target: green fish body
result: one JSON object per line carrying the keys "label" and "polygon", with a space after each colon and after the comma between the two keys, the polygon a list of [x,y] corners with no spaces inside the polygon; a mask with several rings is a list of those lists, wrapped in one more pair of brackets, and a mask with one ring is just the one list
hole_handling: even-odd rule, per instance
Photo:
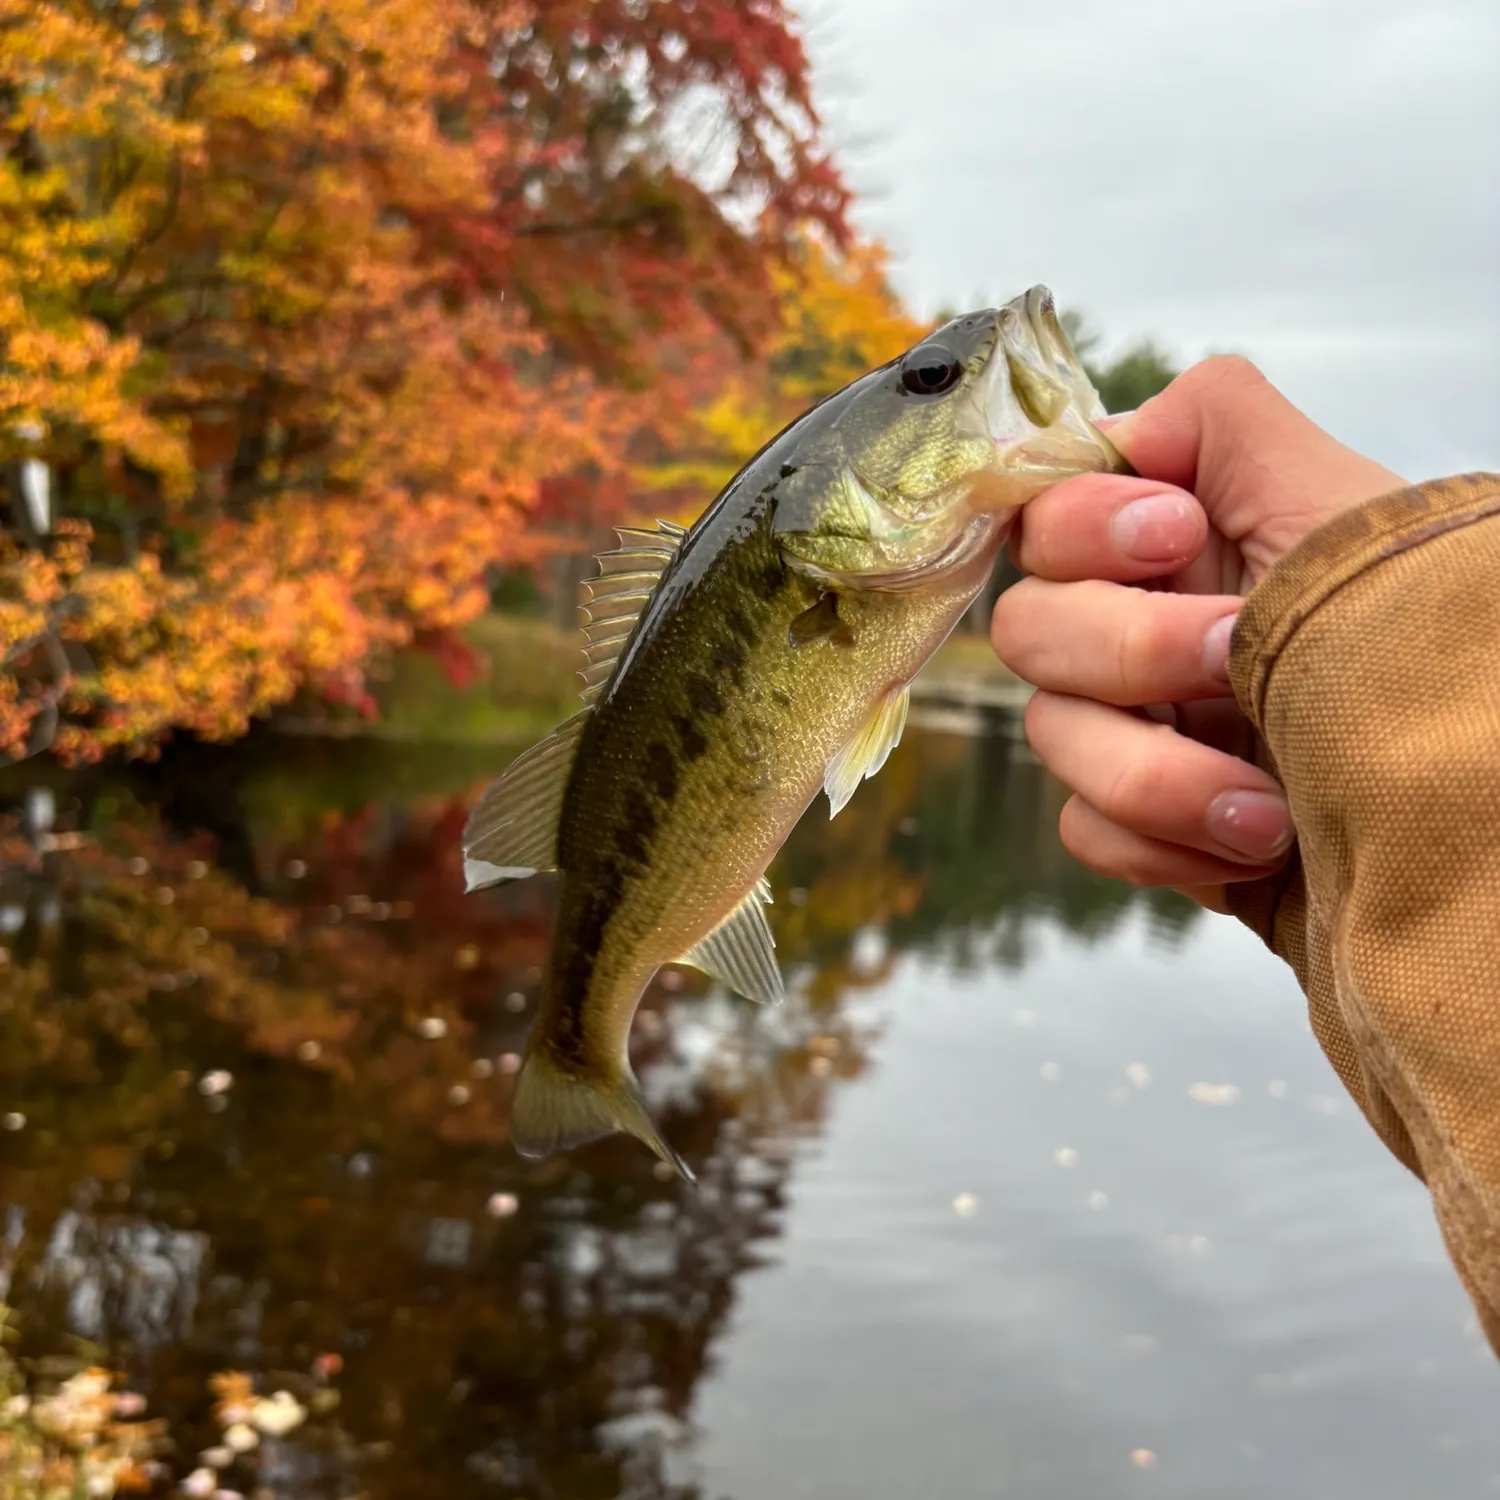
{"label": "green fish body", "polygon": [[765,914],[767,865],[820,789],[835,814],[900,740],[909,683],[950,632],[988,577],[1017,506],[1066,474],[1122,466],[1091,420],[1103,413],[1040,287],[1006,307],[956,318],[900,358],[843,388],[782,431],[749,461],[691,529],[627,530],[584,589],[587,707],[510,765],[473,811],[463,840],[470,889],[557,868],[562,881],[543,993],[514,1098],[511,1139],[522,1155],[542,1156],[623,1128],[689,1176],[644,1109],[627,1058],[629,1029],[642,992],[662,963],[692,963],[750,999],[774,1004],[783,993]]}

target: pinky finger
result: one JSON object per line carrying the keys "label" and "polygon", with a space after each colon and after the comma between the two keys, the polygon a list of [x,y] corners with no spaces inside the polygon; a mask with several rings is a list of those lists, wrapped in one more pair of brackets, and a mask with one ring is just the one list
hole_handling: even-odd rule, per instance
{"label": "pinky finger", "polygon": [[1160,886],[1187,890],[1201,904],[1211,904],[1194,887],[1220,887],[1228,882],[1258,879],[1278,868],[1282,861],[1256,866],[1226,860],[1180,845],[1142,835],[1110,820],[1089,803],[1074,794],[1063,807],[1059,822],[1060,840],[1073,857],[1100,874],[1140,886]]}

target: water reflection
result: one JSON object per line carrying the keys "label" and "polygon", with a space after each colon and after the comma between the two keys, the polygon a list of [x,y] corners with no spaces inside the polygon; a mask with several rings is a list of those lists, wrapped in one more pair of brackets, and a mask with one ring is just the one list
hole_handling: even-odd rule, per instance
{"label": "water reflection", "polygon": [[[495,756],[360,744],[178,750],[155,769],[53,782],[50,802],[16,779],[4,784],[0,1046],[0,1265],[33,1347],[54,1346],[65,1328],[107,1344],[189,1445],[213,1439],[204,1380],[229,1367],[275,1382],[335,1355],[342,1363],[338,1412],[263,1449],[227,1477],[286,1497],[502,1495],[520,1500],[715,1500],[725,1490],[675,1461],[708,1375],[740,1341],[727,1333],[748,1273],[779,1259],[792,1195],[843,1085],[892,1062],[882,1037],[907,968],[950,999],[995,970],[1017,973],[1063,934],[1085,954],[1140,919],[1160,954],[1189,935],[1194,909],[1096,879],[1064,856],[1054,837],[1059,792],[1004,732],[973,738],[915,732],[837,821],[815,806],[774,866],[772,919],[793,999],[771,1014],[723,997],[690,971],[664,971],[644,1003],[635,1038],[637,1072],[669,1135],[701,1176],[697,1190],[663,1180],[651,1156],[621,1137],[560,1160],[526,1165],[507,1146],[507,1103],[544,956],[551,890],[543,879],[464,899],[457,838],[468,804],[494,772]],[[806,1411],[838,1409],[793,1375],[787,1389]],[[920,1181],[931,1161],[891,1168]]]}

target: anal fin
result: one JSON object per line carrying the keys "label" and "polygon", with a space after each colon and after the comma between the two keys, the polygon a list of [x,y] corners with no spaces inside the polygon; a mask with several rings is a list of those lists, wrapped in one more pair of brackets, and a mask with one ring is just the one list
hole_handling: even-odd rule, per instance
{"label": "anal fin", "polygon": [[830,761],[825,773],[824,788],[830,802],[830,818],[834,817],[847,803],[862,780],[875,776],[901,738],[909,708],[909,686],[904,685],[880,698],[859,733]]}
{"label": "anal fin", "polygon": [[775,943],[762,906],[771,900],[769,883],[762,877],[745,897],[714,929],[678,961],[703,971],[743,997],[762,1004],[779,1004],[785,997],[784,983],[774,955]]}

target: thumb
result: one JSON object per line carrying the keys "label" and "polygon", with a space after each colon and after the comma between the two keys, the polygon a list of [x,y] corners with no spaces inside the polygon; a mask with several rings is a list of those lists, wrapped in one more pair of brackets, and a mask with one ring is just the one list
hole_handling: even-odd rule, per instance
{"label": "thumb", "polygon": [[1275,560],[1340,511],[1404,485],[1405,479],[1335,440],[1282,395],[1249,361],[1237,356],[1217,356],[1193,366],[1138,409],[1108,426],[1108,436],[1139,475],[1188,489],[1198,498],[1214,528],[1238,547],[1253,578],[1258,578]]}

